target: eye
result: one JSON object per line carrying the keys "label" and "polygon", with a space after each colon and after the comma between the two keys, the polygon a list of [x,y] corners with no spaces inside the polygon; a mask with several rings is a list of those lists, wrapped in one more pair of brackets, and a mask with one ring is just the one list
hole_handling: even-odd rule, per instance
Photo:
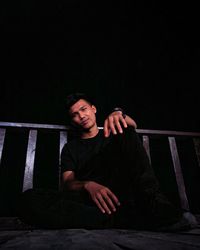
{"label": "eye", "polygon": [[77,113],[74,113],[70,115],[72,116],[70,117],[75,118],[77,115]]}
{"label": "eye", "polygon": [[82,107],[81,110],[83,111],[87,109],[87,107]]}

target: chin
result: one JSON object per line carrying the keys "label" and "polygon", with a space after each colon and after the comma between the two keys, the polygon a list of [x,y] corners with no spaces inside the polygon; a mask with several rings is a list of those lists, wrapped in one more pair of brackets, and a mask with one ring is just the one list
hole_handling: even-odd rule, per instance
{"label": "chin", "polygon": [[92,127],[87,125],[82,127],[83,129],[84,130],[89,131],[91,128]]}
{"label": "chin", "polygon": [[89,124],[87,124],[82,127],[83,129],[88,131],[92,128],[91,124],[87,123]]}

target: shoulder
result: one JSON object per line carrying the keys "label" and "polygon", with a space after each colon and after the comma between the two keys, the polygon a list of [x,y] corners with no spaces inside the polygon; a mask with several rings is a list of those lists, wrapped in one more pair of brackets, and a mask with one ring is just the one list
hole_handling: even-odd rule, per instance
{"label": "shoulder", "polygon": [[63,151],[66,151],[77,147],[80,143],[80,139],[72,139],[70,140],[66,143],[65,144],[63,147]]}

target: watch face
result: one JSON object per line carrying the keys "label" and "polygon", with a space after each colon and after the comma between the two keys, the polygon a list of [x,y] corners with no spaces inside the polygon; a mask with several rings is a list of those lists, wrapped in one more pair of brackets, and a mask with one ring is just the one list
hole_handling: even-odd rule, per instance
{"label": "watch face", "polygon": [[122,108],[115,108],[114,107],[113,112],[116,111],[121,111],[122,113],[123,118],[125,119],[126,118],[126,114],[124,112]]}
{"label": "watch face", "polygon": [[123,110],[120,108],[114,108],[114,111],[121,111],[123,114]]}

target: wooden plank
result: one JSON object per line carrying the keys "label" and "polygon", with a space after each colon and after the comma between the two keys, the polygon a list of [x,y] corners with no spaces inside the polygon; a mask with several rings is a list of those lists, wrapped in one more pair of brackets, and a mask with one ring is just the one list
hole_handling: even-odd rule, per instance
{"label": "wooden plank", "polygon": [[149,141],[149,137],[147,135],[143,135],[142,139],[143,137],[143,145],[146,151],[149,158],[150,164],[151,162],[150,148]]}
{"label": "wooden plank", "polygon": [[61,155],[62,149],[67,142],[67,131],[60,131],[60,139],[59,154],[59,187],[61,187],[61,182],[60,184],[61,180]]}
{"label": "wooden plank", "polygon": [[2,155],[4,143],[6,130],[5,128],[0,128],[0,165],[1,163]]}
{"label": "wooden plank", "polygon": [[6,122],[0,122],[0,127],[6,127],[23,128],[27,128],[44,129],[52,129],[63,130],[70,129],[66,126],[62,125],[58,125],[44,124],[27,123],[22,123]]}
{"label": "wooden plank", "polygon": [[[14,127],[25,128],[50,129],[64,130],[68,130],[71,128],[68,126],[62,125],[46,124],[24,123],[6,122],[0,122],[0,127]],[[196,132],[178,131],[157,130],[142,129],[136,129],[137,133],[144,134],[150,134],[161,135],[186,136],[193,136],[200,137],[200,133]],[[99,129],[103,129],[103,127],[99,127]]]}
{"label": "wooden plank", "polygon": [[28,189],[33,188],[33,176],[34,170],[35,154],[36,148],[37,134],[37,130],[30,130],[29,133],[28,145],[27,150],[26,161],[24,175],[23,187],[23,191],[25,191]]}
{"label": "wooden plank", "polygon": [[200,139],[198,138],[193,138],[193,141],[195,149],[196,155],[197,155],[197,159],[199,167],[200,167]]}
{"label": "wooden plank", "polygon": [[61,164],[61,154],[63,146],[67,143],[67,131],[60,131],[60,143],[59,154],[60,152],[59,159],[59,164]]}
{"label": "wooden plank", "polygon": [[176,144],[175,138],[173,137],[168,137],[170,147],[171,155],[172,157],[175,174],[176,179],[177,183],[180,200],[181,206],[183,210],[189,211],[189,205],[186,193],[185,185],[183,175],[182,173],[180,161]]}
{"label": "wooden plank", "polygon": [[176,131],[160,130],[156,130],[140,129],[136,129],[137,132],[143,134],[148,134],[161,135],[165,135],[180,136],[195,136],[200,137],[200,133],[194,132]]}

